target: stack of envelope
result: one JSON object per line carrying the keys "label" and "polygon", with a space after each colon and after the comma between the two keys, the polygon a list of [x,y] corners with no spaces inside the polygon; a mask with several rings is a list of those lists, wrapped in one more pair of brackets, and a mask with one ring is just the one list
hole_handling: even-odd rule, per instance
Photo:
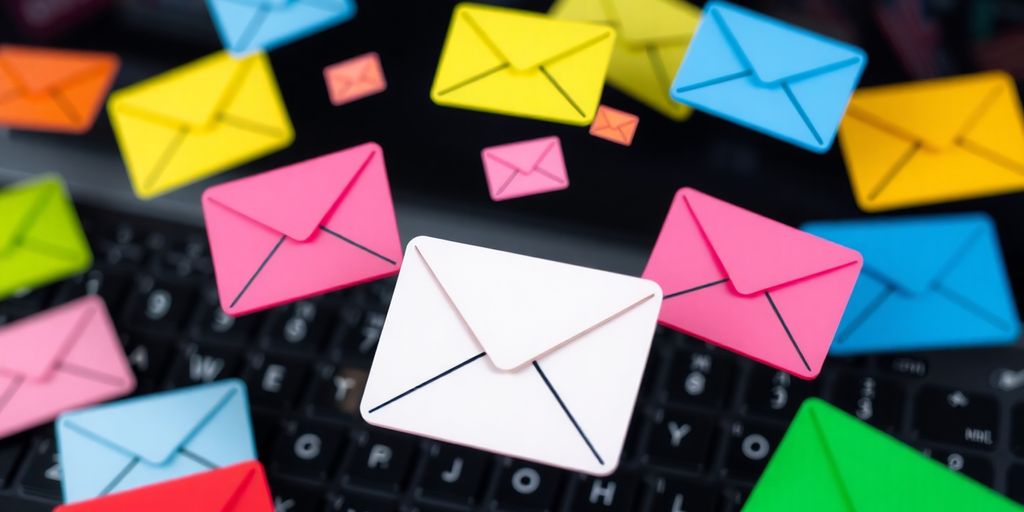
{"label": "stack of envelope", "polygon": [[0,221],[0,300],[20,291],[48,284],[84,271],[92,264],[93,257],[76,212],[62,180],[56,176],[45,176],[41,178],[21,182],[0,190],[0,212],[4,213]]}
{"label": "stack of envelope", "polygon": [[1021,512],[1022,508],[1007,498],[965,476],[952,471],[910,447],[821,400],[812,398],[804,402],[743,507],[743,512],[839,512],[903,510],[950,511]]}
{"label": "stack of envelope", "polygon": [[246,388],[241,380],[229,380],[138,397],[64,414],[56,422],[56,436],[60,463],[63,473],[62,486],[65,503],[72,503],[118,493],[209,471],[257,459]]}

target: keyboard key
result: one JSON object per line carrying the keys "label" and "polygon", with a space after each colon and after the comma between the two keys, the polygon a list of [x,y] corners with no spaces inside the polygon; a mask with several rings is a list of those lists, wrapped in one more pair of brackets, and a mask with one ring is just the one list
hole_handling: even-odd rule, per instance
{"label": "keyboard key", "polygon": [[359,415],[359,406],[369,371],[360,368],[324,366],[318,370],[314,381],[311,407],[314,415],[330,418],[337,418]]}
{"label": "keyboard key", "polygon": [[511,460],[504,463],[499,477],[498,486],[495,498],[497,509],[504,511],[550,511],[554,509],[555,499],[560,487],[563,475],[561,471],[545,466],[531,464],[515,460]]}
{"label": "keyboard key", "polygon": [[752,421],[735,421],[729,429],[724,471],[727,476],[743,480],[752,481],[759,477],[784,433],[784,429]]}
{"label": "keyboard key", "polygon": [[151,278],[145,278],[138,285],[135,291],[133,301],[133,311],[129,320],[129,326],[131,330],[145,332],[159,336],[169,337],[177,334],[182,326],[186,314],[193,307],[194,289],[187,285],[153,281]]}
{"label": "keyboard key", "polygon": [[159,380],[170,356],[171,344],[167,342],[154,339],[144,335],[129,334],[124,341],[127,358],[135,374],[141,390],[146,390],[153,387]]}
{"label": "keyboard key", "polygon": [[294,404],[294,400],[306,378],[306,366],[298,361],[271,355],[259,353],[253,353],[248,358],[246,374],[251,403],[255,406],[271,409],[282,409]]}
{"label": "keyboard key", "polygon": [[652,425],[646,453],[651,464],[676,469],[702,470],[706,465],[715,430],[715,421],[713,417],[697,413],[665,409],[657,412]]}
{"label": "keyboard key", "polygon": [[202,301],[196,316],[196,320],[192,328],[195,339],[202,341],[217,342],[241,345],[247,345],[254,339],[255,331],[262,317],[259,313],[236,318],[230,316],[223,312],[215,300],[208,297],[207,300]]}
{"label": "keyboard key", "polygon": [[721,355],[714,355],[705,351],[683,351],[676,353],[669,376],[667,387],[669,401],[681,404],[697,404],[715,408],[724,404],[730,391],[735,363]]}
{"label": "keyboard key", "polygon": [[965,392],[949,388],[925,387],[918,394],[914,409],[914,426],[922,439],[938,442],[990,450],[993,449],[998,439],[997,427],[999,422],[998,403],[994,398],[978,394]]}
{"label": "keyboard key", "polygon": [[274,512],[322,512],[321,490],[279,481],[271,481],[270,485],[272,492],[274,508]]}
{"label": "keyboard key", "polygon": [[343,353],[346,358],[369,363],[375,352],[384,323],[387,314],[382,311],[370,310],[364,312],[360,321],[346,336],[343,346]]}
{"label": "keyboard key", "polygon": [[417,494],[429,498],[460,503],[469,506],[476,504],[491,457],[481,452],[441,443],[432,443],[428,452],[426,465],[417,489]]}
{"label": "keyboard key", "polygon": [[397,512],[398,508],[396,504],[392,502],[378,498],[372,498],[356,494],[346,493],[335,494],[328,498],[327,512]]}
{"label": "keyboard key", "polygon": [[58,504],[58,500],[43,502],[16,496],[0,495],[0,510],[14,512],[52,512],[53,508]]}
{"label": "keyboard key", "polygon": [[180,387],[211,382],[237,376],[240,359],[240,352],[230,349],[189,344],[179,354],[170,375],[170,381],[173,386]]}
{"label": "keyboard key", "polygon": [[806,398],[817,394],[819,386],[816,381],[808,381],[792,378],[789,374],[760,365],[756,365],[751,374],[747,387],[745,403],[748,412],[756,415],[783,420],[791,419],[800,405]]}
{"label": "keyboard key", "polygon": [[882,370],[895,375],[913,378],[923,378],[928,375],[929,367],[927,360],[923,358],[914,356],[884,356],[879,359],[878,365]]}
{"label": "keyboard key", "polygon": [[69,279],[59,286],[54,298],[54,304],[63,304],[86,295],[98,295],[102,297],[110,310],[116,316],[120,309],[129,286],[130,280],[126,274],[94,268],[85,273]]}
{"label": "keyboard key", "polygon": [[52,437],[45,437],[38,440],[29,456],[28,467],[21,480],[22,490],[27,494],[57,501],[61,499],[62,493],[60,484],[62,475],[57,456],[55,442]]}
{"label": "keyboard key", "polygon": [[267,334],[272,347],[277,349],[312,353],[317,351],[322,346],[328,335],[332,320],[330,314],[311,301],[300,301],[277,311],[272,316]]}
{"label": "keyboard key", "polygon": [[1007,478],[1007,495],[1012,499],[1024,505],[1024,465],[1015,465],[1010,468]]}
{"label": "keyboard key", "polygon": [[305,422],[291,421],[286,423],[282,436],[278,440],[273,454],[272,467],[275,473],[283,475],[311,480],[324,481],[331,477],[339,454],[347,437],[345,430],[338,427],[328,427]]}
{"label": "keyboard key", "polygon": [[573,511],[588,512],[603,512],[618,511],[627,512],[635,510],[637,479],[635,475],[629,474],[618,474],[612,477],[596,478],[577,476],[579,480],[569,509]]}
{"label": "keyboard key", "polygon": [[850,374],[842,374],[837,379],[833,393],[832,402],[840,408],[878,428],[892,432],[898,430],[901,423],[902,412],[904,407],[904,392],[896,382],[890,379],[861,376]]}
{"label": "keyboard key", "polygon": [[361,436],[345,472],[344,483],[384,491],[395,492],[400,491],[409,474],[415,449],[415,439],[384,431],[372,430]]}
{"label": "keyboard key", "polygon": [[717,510],[719,497],[718,491],[706,485],[682,480],[659,477],[654,483],[653,496],[649,512],[692,512]]}
{"label": "keyboard key", "polygon": [[16,437],[0,440],[0,489],[4,488],[11,477],[13,477],[13,471],[23,451],[28,440],[23,436]]}
{"label": "keyboard key", "polygon": [[984,457],[940,449],[925,449],[925,453],[934,459],[944,464],[951,470],[962,473],[987,486],[992,487],[994,484],[994,471],[992,462]]}
{"label": "keyboard key", "polygon": [[1011,430],[1012,434],[1011,445],[1011,449],[1019,456],[1024,457],[1024,402],[1016,405],[1013,409],[1011,420]]}
{"label": "keyboard key", "polygon": [[52,291],[49,287],[43,287],[32,290],[25,290],[17,292],[15,294],[0,301],[0,312],[16,315],[19,317],[23,317],[44,309],[46,307]]}

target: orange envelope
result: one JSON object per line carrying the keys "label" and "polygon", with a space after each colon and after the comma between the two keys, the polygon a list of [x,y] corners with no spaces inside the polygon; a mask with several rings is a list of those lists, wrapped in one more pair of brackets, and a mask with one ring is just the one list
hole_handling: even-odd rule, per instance
{"label": "orange envelope", "polygon": [[120,66],[120,60],[115,53],[63,50],[13,45],[0,45],[0,125],[20,129],[66,133],[85,133],[92,127]]}
{"label": "orange envelope", "polygon": [[375,52],[371,52],[345,60],[324,68],[324,77],[327,84],[330,100],[333,105],[338,106],[358,100],[385,91],[387,86],[380,59],[379,54]]}
{"label": "orange envelope", "polygon": [[639,120],[638,116],[603,105],[600,105],[589,133],[594,136],[626,146],[631,145],[637,129]]}

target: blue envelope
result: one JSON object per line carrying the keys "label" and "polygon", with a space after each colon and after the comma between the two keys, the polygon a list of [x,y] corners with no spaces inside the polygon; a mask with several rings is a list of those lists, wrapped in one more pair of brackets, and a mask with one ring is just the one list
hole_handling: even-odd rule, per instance
{"label": "blue envelope", "polygon": [[65,414],[58,419],[56,426],[59,460],[63,474],[62,485],[65,502],[71,503],[132,489],[246,461],[257,459],[246,389],[242,381],[234,379],[138,397]]}
{"label": "blue envelope", "polygon": [[830,351],[833,356],[884,352],[984,346],[1013,343],[1020,335],[1020,322],[993,221],[984,213],[968,213],[809,223],[801,227],[806,231],[859,251],[864,256],[864,266]]}
{"label": "blue envelope", "polygon": [[824,153],[831,147],[850,98],[867,63],[867,56],[863,50],[750,10],[723,1],[711,1],[706,4],[702,18],[670,90],[671,98],[694,108],[764,133],[817,153]]}
{"label": "blue envelope", "polygon": [[225,48],[233,54],[244,54],[256,51],[268,51],[287,44],[312,34],[343,23],[354,17],[357,9],[354,0],[207,0],[207,6]]}

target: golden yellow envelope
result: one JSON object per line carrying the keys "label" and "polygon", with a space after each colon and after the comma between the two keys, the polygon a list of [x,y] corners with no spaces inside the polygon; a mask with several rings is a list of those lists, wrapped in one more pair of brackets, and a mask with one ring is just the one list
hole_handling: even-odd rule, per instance
{"label": "golden yellow envelope", "polygon": [[289,146],[295,136],[266,53],[258,53],[237,60],[225,52],[218,52],[142,82],[114,92],[108,103],[108,111],[136,196],[149,199]]}
{"label": "golden yellow envelope", "polygon": [[861,89],[854,94],[839,131],[839,137],[856,201],[862,210],[870,212],[966,199],[1024,190],[1024,117],[1015,84],[1010,75],[1002,72],[986,72],[968,75]]}
{"label": "golden yellow envelope", "polygon": [[613,51],[607,79],[610,84],[653,109],[674,120],[680,121],[689,117],[693,109],[670,99],[669,94],[670,86],[700,19],[701,9],[680,0],[557,0],[549,13],[555,18],[605,23],[616,28],[619,36]]}
{"label": "golden yellow envelope", "polygon": [[591,123],[597,110],[615,37],[615,30],[605,25],[559,20],[541,14],[512,9],[464,3],[456,5],[430,96],[436,104],[584,126]]}

